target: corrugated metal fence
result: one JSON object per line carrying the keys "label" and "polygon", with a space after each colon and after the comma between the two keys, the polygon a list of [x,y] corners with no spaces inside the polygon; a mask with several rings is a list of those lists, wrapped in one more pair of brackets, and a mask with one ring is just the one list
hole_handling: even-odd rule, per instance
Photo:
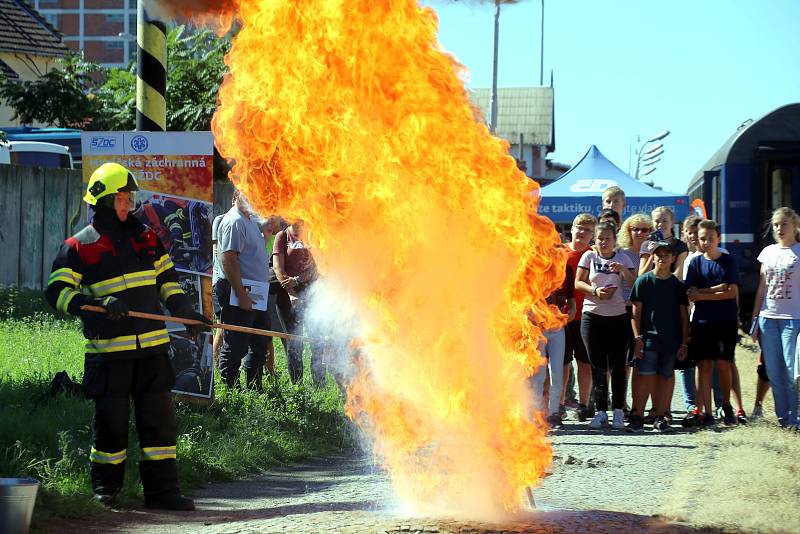
{"label": "corrugated metal fence", "polygon": [[[81,171],[61,169],[0,165],[0,285],[15,285],[29,288],[40,289],[46,286],[54,257],[64,239],[78,231],[84,224],[81,214],[83,190]],[[233,189],[231,183],[214,183],[214,214],[224,213],[230,207]]]}

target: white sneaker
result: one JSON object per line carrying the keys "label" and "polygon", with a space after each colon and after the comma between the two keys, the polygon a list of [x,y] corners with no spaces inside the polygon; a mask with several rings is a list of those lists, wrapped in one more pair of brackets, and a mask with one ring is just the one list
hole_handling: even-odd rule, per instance
{"label": "white sneaker", "polygon": [[589,428],[594,429],[600,429],[604,426],[608,426],[608,419],[606,411],[597,411],[594,416],[592,420],[589,424]]}
{"label": "white sneaker", "polygon": [[617,429],[625,429],[624,417],[624,413],[622,409],[614,409],[613,413],[613,417],[612,428]]}

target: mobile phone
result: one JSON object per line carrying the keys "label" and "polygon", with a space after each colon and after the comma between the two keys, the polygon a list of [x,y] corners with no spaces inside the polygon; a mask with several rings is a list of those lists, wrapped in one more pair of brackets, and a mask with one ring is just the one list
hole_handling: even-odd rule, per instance
{"label": "mobile phone", "polygon": [[607,284],[609,285],[602,286],[606,289],[617,289],[618,287],[617,285],[613,284]]}
{"label": "mobile phone", "polygon": [[653,232],[648,236],[649,241],[650,240],[655,242],[664,240],[664,235],[662,231],[658,230],[657,230]]}

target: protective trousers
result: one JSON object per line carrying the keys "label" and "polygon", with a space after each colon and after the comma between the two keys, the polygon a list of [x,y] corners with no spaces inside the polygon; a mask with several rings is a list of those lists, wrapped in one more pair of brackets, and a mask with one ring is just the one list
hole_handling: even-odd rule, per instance
{"label": "protective trousers", "polygon": [[114,495],[122,489],[128,447],[129,407],[131,397],[134,403],[136,427],[141,449],[139,469],[145,497],[158,497],[170,494],[179,494],[176,463],[176,419],[170,391],[174,384],[174,374],[167,353],[155,353],[138,359],[106,360],[97,357],[85,360],[84,391],[95,402],[95,413],[92,426],[93,442],[90,458],[92,486],[95,494]]}

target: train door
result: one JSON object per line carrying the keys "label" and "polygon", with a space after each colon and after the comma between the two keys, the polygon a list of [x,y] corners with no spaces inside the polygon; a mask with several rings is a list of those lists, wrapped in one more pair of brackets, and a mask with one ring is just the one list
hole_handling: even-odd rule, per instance
{"label": "train door", "polygon": [[764,162],[764,176],[760,206],[758,211],[757,230],[758,234],[756,240],[762,247],[772,242],[769,221],[772,212],[782,206],[793,207],[800,205],[800,153],[793,157],[785,157],[770,159]]}
{"label": "train door", "polygon": [[786,206],[791,207],[797,205],[798,199],[800,192],[800,163],[779,162],[770,164],[768,185],[769,189],[769,195],[768,199],[770,212],[780,207]]}

